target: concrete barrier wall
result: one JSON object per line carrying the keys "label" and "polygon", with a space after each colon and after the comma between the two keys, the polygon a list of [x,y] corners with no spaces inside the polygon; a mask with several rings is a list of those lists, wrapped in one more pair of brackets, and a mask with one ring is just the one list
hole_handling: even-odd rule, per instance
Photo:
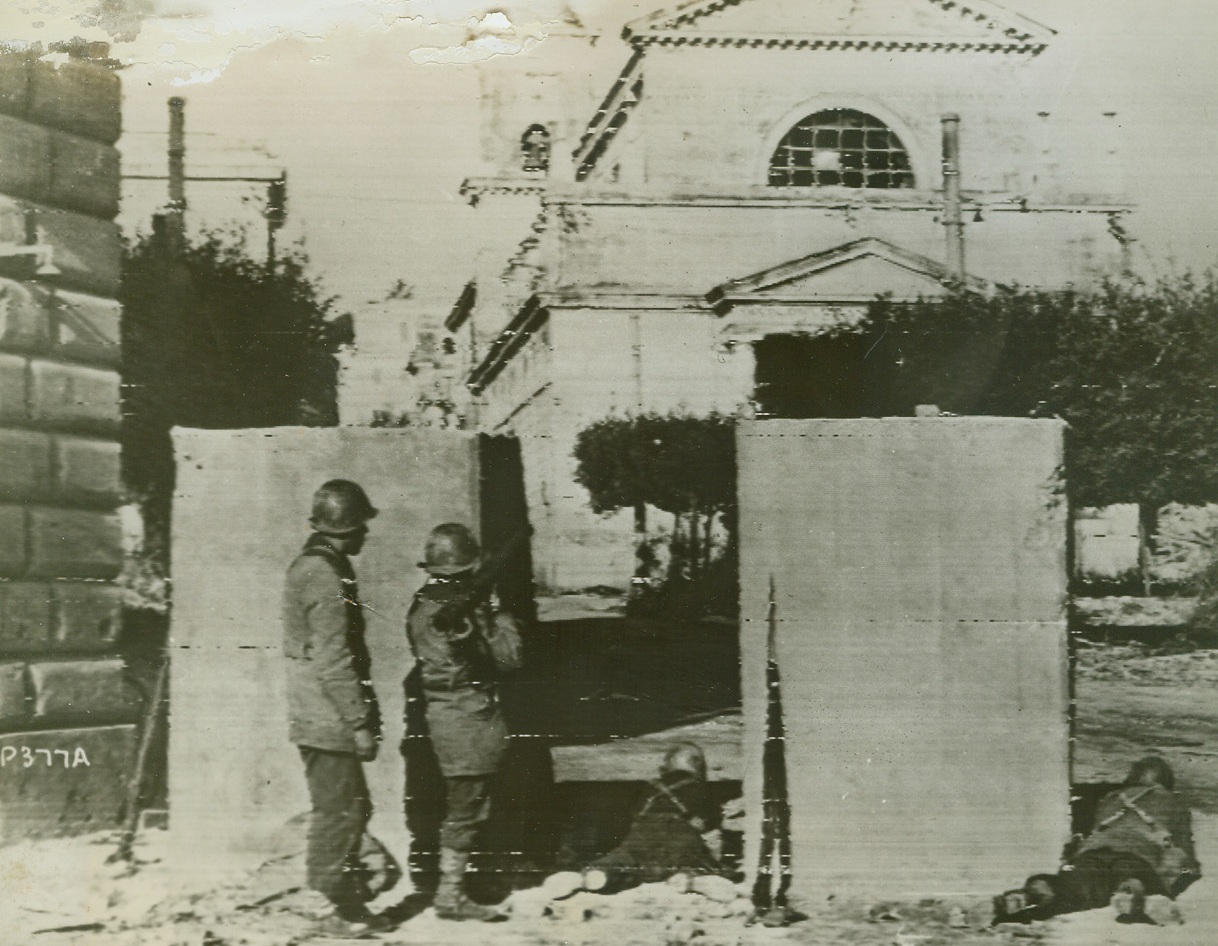
{"label": "concrete barrier wall", "polygon": [[747,865],[757,865],[766,705],[766,632],[771,577],[775,588],[777,652],[782,676],[796,897],[815,898],[857,883],[894,894],[989,893],[1036,871],[1053,869],[1069,832],[1069,736],[1065,610],[1067,517],[1060,474],[1063,425],[1045,420],[935,419],[743,421],[738,429],[746,798],[750,813]]}
{"label": "concrete barrier wall", "polygon": [[[119,499],[119,306],[116,300],[122,250],[114,221],[120,193],[118,153],[112,145],[119,135],[121,91],[116,73],[80,59],[56,66],[22,53],[0,53],[0,411],[0,843],[40,835],[69,833],[111,825],[119,812],[139,707],[124,689],[122,663],[111,656],[119,630],[119,598],[111,582],[121,565],[120,529],[114,511]],[[44,262],[12,252],[31,242],[49,247],[56,274],[35,272]]]}
{"label": "concrete barrier wall", "polygon": [[259,862],[276,851],[286,821],[309,809],[300,755],[288,741],[280,607],[285,570],[309,533],[307,519],[313,490],[328,478],[343,477],[361,482],[380,511],[363,552],[354,561],[368,615],[368,637],[373,663],[373,680],[387,725],[381,755],[367,770],[376,812],[371,830],[401,856],[408,846],[402,818],[403,763],[397,749],[402,735],[402,680],[411,665],[403,621],[411,596],[424,577],[416,567],[428,529],[441,521],[479,522],[477,444],[474,435],[424,429],[284,428],[240,431],[175,430],[178,479],[173,522],[174,611],[171,630],[170,809],[176,868],[196,874]]}

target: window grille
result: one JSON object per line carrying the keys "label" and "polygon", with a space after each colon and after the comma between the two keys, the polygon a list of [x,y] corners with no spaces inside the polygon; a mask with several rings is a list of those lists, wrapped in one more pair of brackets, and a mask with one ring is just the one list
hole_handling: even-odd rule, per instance
{"label": "window grille", "polygon": [[833,109],[815,113],[797,123],[780,142],[771,158],[768,180],[769,186],[784,187],[838,186],[875,189],[913,188],[914,184],[908,153],[897,136],[876,118],[861,112],[845,109]]}

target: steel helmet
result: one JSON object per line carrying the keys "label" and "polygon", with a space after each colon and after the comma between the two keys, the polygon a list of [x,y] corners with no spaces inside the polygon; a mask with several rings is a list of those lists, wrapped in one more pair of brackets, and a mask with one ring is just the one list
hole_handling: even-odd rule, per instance
{"label": "steel helmet", "polygon": [[373,506],[363,488],[354,482],[342,479],[334,479],[323,484],[314,494],[310,522],[315,531],[326,535],[341,536],[359,531],[367,522],[379,513]]}
{"label": "steel helmet", "polygon": [[691,742],[680,742],[670,747],[664,757],[660,770],[662,775],[682,772],[694,776],[703,781],[707,779],[707,763],[704,752],[698,745]]}
{"label": "steel helmet", "polygon": [[456,523],[444,523],[434,528],[429,535],[424,549],[424,561],[419,565],[430,574],[438,576],[447,576],[465,571],[477,565],[480,557],[480,549],[478,541],[466,526]]}

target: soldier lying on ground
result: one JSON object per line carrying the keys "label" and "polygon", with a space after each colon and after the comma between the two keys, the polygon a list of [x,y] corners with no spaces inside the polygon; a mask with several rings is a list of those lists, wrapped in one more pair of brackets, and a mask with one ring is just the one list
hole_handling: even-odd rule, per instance
{"label": "soldier lying on ground", "polygon": [[1103,797],[1096,810],[1095,827],[1056,875],[1041,874],[1030,877],[1021,890],[1008,891],[995,900],[995,923],[1025,922],[1112,904],[1122,922],[1154,922],[1146,915],[1146,899],[1152,897],[1174,899],[1201,875],[1193,845],[1190,812],[1174,790],[1174,774],[1164,759],[1149,755],[1134,764],[1121,788]]}
{"label": "soldier lying on ground", "polygon": [[723,876],[720,863],[703,838],[714,825],[714,815],[707,784],[707,764],[701,748],[691,743],[679,743],[668,750],[660,767],[659,777],[650,783],[646,799],[634,817],[628,832],[617,847],[593,861],[581,872],[565,871],[551,875],[542,886],[552,899],[559,899],[581,890],[610,893],[649,882],[665,881],[679,874],[688,876],[690,889],[711,896],[735,897],[734,886]]}

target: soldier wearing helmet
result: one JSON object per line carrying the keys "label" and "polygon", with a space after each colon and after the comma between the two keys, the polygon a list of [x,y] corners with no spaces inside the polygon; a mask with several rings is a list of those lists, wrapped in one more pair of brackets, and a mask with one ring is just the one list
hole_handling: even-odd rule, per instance
{"label": "soldier wearing helmet", "polygon": [[727,881],[716,853],[711,850],[706,841],[719,828],[707,781],[708,768],[703,750],[695,743],[681,742],[670,747],[659,766],[659,777],[651,782],[625,836],[614,849],[593,860],[583,871],[562,871],[548,877],[542,890],[553,899],[562,899],[580,890],[611,893],[644,883],[666,880],[680,874],[686,875],[688,889],[714,898],[730,900],[736,897],[734,886]]}
{"label": "soldier wearing helmet", "polygon": [[[493,920],[501,917],[497,910],[471,902],[464,887],[465,870],[482,825],[489,819],[491,781],[507,751],[509,734],[496,687],[496,662],[487,643],[500,633],[515,633],[515,621],[484,601],[466,609],[453,624],[436,619],[441,608],[466,594],[480,561],[480,545],[467,527],[449,522],[435,527],[427,539],[422,567],[430,576],[414,597],[405,625],[416,663],[406,681],[408,701],[407,740],[402,749],[409,763],[418,756],[416,742],[428,737],[443,780],[444,814],[438,831],[440,880],[434,903],[438,917],[457,920]],[[419,808],[415,799],[408,799],[408,817]],[[417,814],[411,833],[418,838]]]}
{"label": "soldier wearing helmet", "polygon": [[364,622],[351,557],[360,552],[368,531],[367,522],[378,514],[361,486],[348,480],[336,479],[324,483],[314,494],[310,522],[313,531],[303,549],[288,568],[283,597],[283,621],[291,740],[298,746],[305,768],[311,801],[307,851],[308,884],[334,902],[336,925],[367,924],[375,920],[364,905],[370,896],[358,867],[359,850],[372,807],[361,763],[375,759],[381,733],[380,711],[370,683],[370,659],[364,636]]}

